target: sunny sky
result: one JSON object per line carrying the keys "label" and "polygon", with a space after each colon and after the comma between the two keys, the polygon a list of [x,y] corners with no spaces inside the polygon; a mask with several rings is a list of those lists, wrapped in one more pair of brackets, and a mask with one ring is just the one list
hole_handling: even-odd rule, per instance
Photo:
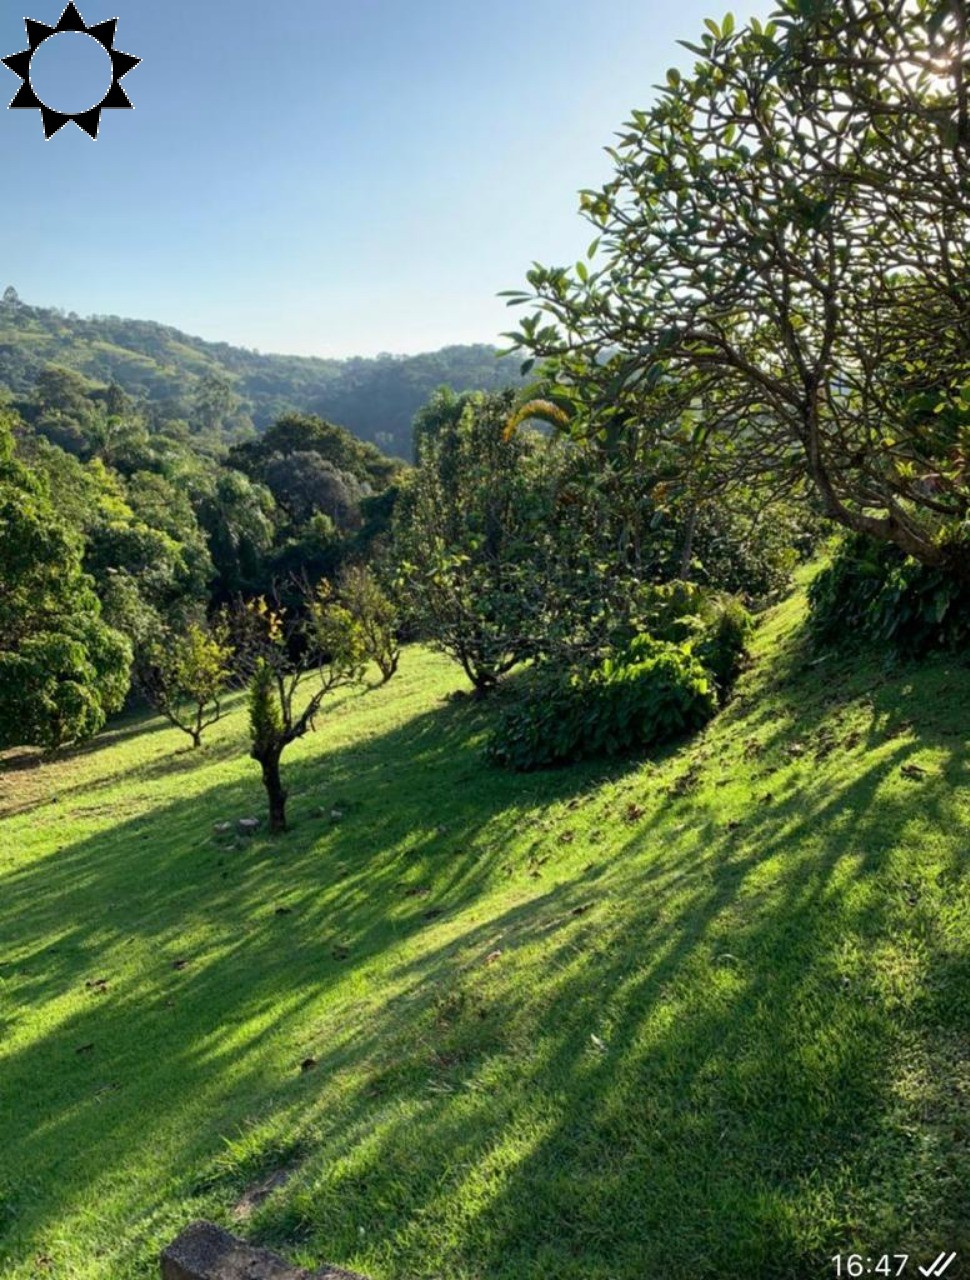
{"label": "sunny sky", "polygon": [[[610,170],[602,149],[633,106],[647,105],[669,65],[690,66],[691,56],[675,42],[698,37],[704,16],[723,16],[724,6],[696,0],[369,0],[207,1],[76,0],[87,25],[119,17],[116,47],[144,59],[122,82],[136,110],[105,112],[97,142],[71,124],[46,142],[37,110],[0,111],[4,198],[0,204],[1,288],[12,283],[29,303],[157,320],[205,337],[269,351],[325,355],[420,352],[452,343],[495,340],[515,320],[495,293],[519,286],[532,260],[562,264],[582,254],[592,233],[576,212],[578,189],[603,181]],[[41,46],[30,69],[35,88],[61,111],[84,110],[102,93],[106,57],[87,36],[59,36]],[[0,57],[26,49],[24,16],[55,26],[66,0],[10,0],[0,12]],[[0,66],[2,101],[13,99],[21,81]],[[751,2],[735,14],[766,13],[770,4]]]}

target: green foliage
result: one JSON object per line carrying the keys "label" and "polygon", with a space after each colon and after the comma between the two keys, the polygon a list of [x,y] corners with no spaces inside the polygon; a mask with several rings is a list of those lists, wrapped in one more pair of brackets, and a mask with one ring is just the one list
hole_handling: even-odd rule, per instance
{"label": "green foliage", "polygon": [[217,600],[226,601],[240,594],[257,594],[264,585],[264,570],[275,538],[274,502],[269,492],[240,471],[226,467],[201,483],[197,509],[199,525],[205,534],[216,577],[212,593]]}
{"label": "green foliage", "polygon": [[572,270],[536,266],[510,303],[534,308],[512,337],[571,403],[570,431],[640,452],[641,463],[672,465],[684,495],[733,501],[740,483],[769,498],[810,489],[827,517],[964,580],[970,578],[970,296],[966,288],[970,234],[964,69],[970,59],[970,37],[961,5],[819,3],[782,3],[767,25],[706,24],[691,74],[672,73],[651,109],[634,112],[610,152],[615,171],[601,190],[582,193],[582,208],[598,233],[589,261]]}
{"label": "green foliage", "polygon": [[[261,597],[240,608],[234,620],[238,665],[249,674],[250,714],[250,756],[260,764],[268,800],[270,830],[279,834],[287,829],[286,810],[287,792],[280,777],[280,760],[286,748],[312,730],[325,696],[335,688],[360,682],[367,659],[364,633],[348,610],[335,599],[331,585],[324,580],[313,590],[304,587],[301,611],[297,612]],[[314,691],[298,705],[297,693],[309,677],[316,677]]]}
{"label": "green foliage", "polygon": [[347,568],[340,578],[339,589],[340,598],[354,622],[362,638],[366,657],[378,666],[382,677],[381,684],[387,683],[397,671],[400,655],[398,610],[382,589],[375,575],[367,565],[354,565]]}
{"label": "green foliage", "polygon": [[[113,316],[80,317],[60,310],[29,306],[19,301],[0,306],[0,383],[27,404],[39,376],[51,365],[82,376],[89,386],[114,384],[134,403],[144,406],[153,430],[171,433],[177,424],[197,441],[212,449],[244,440],[288,413],[315,414],[344,424],[352,433],[400,459],[410,457],[412,417],[438,387],[500,389],[521,383],[518,360],[498,358],[495,348],[485,345],[451,346],[434,353],[404,357],[388,355],[342,360],[263,354],[222,343],[210,343],[163,325]],[[90,453],[93,436],[74,414],[53,414],[43,426],[57,442],[85,457]]]}
{"label": "green foliage", "polygon": [[195,747],[200,745],[203,731],[220,720],[224,714],[222,699],[229,685],[232,672],[233,647],[229,638],[229,625],[223,617],[209,625],[191,623],[180,633],[169,633],[151,645],[146,661],[138,677],[139,686],[155,708],[173,724],[191,737]]}
{"label": "green foliage", "polygon": [[248,703],[250,735],[254,754],[271,751],[284,732],[283,716],[277,694],[276,683],[272,667],[266,659],[260,658],[256,662],[249,684],[249,699]]}
{"label": "green foliage", "polygon": [[230,459],[234,465],[256,479],[264,479],[267,467],[274,461],[296,455],[305,460],[310,455],[329,465],[337,473],[353,477],[358,483],[378,490],[384,488],[400,470],[400,464],[384,455],[374,444],[360,440],[347,430],[312,414],[289,413],[281,416],[259,439],[236,446],[231,450]]}
{"label": "green foliage", "polygon": [[56,748],[93,737],[104,725],[109,715],[121,709],[128,689],[131,651],[124,637],[101,623],[95,614],[96,600],[91,594],[77,598],[77,616],[65,616],[53,629],[27,634],[13,651],[0,648],[0,742],[3,746],[28,745]]}
{"label": "green foliage", "polygon": [[[219,481],[216,463],[166,439],[156,438],[134,468],[119,469],[118,460],[100,453],[83,462],[27,427],[18,431],[18,453],[28,468],[42,477],[62,518],[83,546],[83,568],[93,577],[106,621],[127,635],[140,662],[146,659],[146,645],[165,627],[178,628],[205,609],[214,572],[206,530],[200,525],[199,510]],[[248,495],[252,488],[244,478],[235,473]]]}
{"label": "green foliage", "polygon": [[439,391],[416,422],[417,467],[402,486],[394,517],[394,554],[397,565],[397,595],[403,612],[424,636],[458,662],[479,693],[485,693],[532,648],[529,619],[535,574],[530,569],[541,519],[536,509],[537,491],[530,481],[531,440],[506,431],[514,400],[509,392],[489,396],[474,392],[459,397]]}
{"label": "green foliage", "polygon": [[723,697],[731,688],[742,670],[754,621],[738,599],[725,594],[712,592],[691,582],[675,581],[643,589],[637,597],[636,614],[639,626],[655,639],[689,646],[691,651],[713,678],[719,694]]}
{"label": "green foliage", "polygon": [[310,652],[318,666],[326,671],[324,678],[330,688],[339,683],[359,681],[370,656],[367,636],[361,620],[345,602],[337,597],[330,582],[322,580],[308,601],[306,621],[303,625],[303,632],[310,646]]}
{"label": "green foliage", "polygon": [[277,505],[296,526],[304,524],[316,514],[324,514],[342,531],[354,528],[360,523],[360,501],[367,492],[353,474],[339,470],[332,462],[311,451],[298,451],[285,455],[275,455],[269,458],[261,471],[261,477],[273,495]]}
{"label": "green foliage", "polygon": [[492,759],[515,770],[528,770],[594,758],[627,755],[674,739],[698,729],[714,715],[717,703],[712,680],[688,648],[642,635],[586,673],[542,666],[525,675],[523,686],[512,705],[503,710],[488,750]]}
{"label": "green foliage", "polygon": [[810,610],[809,625],[816,643],[821,646],[848,647],[873,645],[892,648],[901,655],[917,656],[933,649],[965,650],[970,644],[970,585],[941,570],[928,567],[892,548],[860,536],[844,539],[830,564],[817,575],[809,589]]}
{"label": "green foliage", "polygon": [[[792,500],[772,502],[767,509],[761,509],[750,492],[736,490],[728,501],[709,500],[698,506],[688,569],[690,575],[713,590],[727,592],[761,604],[776,601],[791,587],[793,570],[813,553],[817,540],[813,512]],[[665,562],[661,562],[659,576],[664,579],[679,575],[682,567],[669,552]],[[674,510],[674,527],[681,535],[686,522],[683,514]],[[677,545],[682,550],[684,541],[678,536]]]}
{"label": "green foliage", "polygon": [[717,597],[704,621],[704,626],[693,646],[693,652],[705,669],[712,674],[719,693],[723,696],[733,687],[745,664],[749,639],[753,625],[751,617],[738,600],[728,597]]}
{"label": "green foliage", "polygon": [[58,746],[92,736],[122,703],[128,688],[131,652],[127,639],[104,623],[91,580],[82,572],[79,540],[60,522],[42,480],[13,459],[11,423],[0,419],[0,747],[19,745]]}
{"label": "green foliage", "polygon": [[629,754],[697,728],[709,718],[729,692],[743,667],[753,623],[750,616],[737,599],[710,591],[694,583],[677,581],[660,585],[628,584],[624,610],[612,608],[610,629],[602,622],[599,631],[609,639],[583,661],[581,650],[560,647],[561,662],[547,654],[529,671],[524,673],[510,705],[502,713],[490,747],[491,758],[520,770],[596,757]]}

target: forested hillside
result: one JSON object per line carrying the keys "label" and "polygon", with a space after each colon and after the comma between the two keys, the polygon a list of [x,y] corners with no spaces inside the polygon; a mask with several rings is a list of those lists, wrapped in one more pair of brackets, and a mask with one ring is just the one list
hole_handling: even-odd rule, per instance
{"label": "forested hillside", "polygon": [[0,396],[5,389],[18,398],[29,394],[43,370],[51,364],[69,368],[96,382],[118,384],[130,397],[151,403],[156,417],[206,426],[219,413],[230,436],[266,428],[283,413],[295,410],[317,414],[340,424],[394,456],[409,458],[411,419],[437,387],[499,389],[519,382],[519,362],[498,357],[494,348],[486,345],[451,346],[430,354],[340,360],[264,354],[222,343],[211,343],[157,323],[107,316],[82,318],[72,312],[26,305],[9,286],[0,303]]}

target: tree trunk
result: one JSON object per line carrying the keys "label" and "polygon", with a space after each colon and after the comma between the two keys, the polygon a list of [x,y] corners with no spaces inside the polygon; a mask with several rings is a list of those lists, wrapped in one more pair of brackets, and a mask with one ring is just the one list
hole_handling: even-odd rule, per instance
{"label": "tree trunk", "polygon": [[287,792],[282,785],[280,773],[280,762],[281,750],[271,750],[257,757],[261,766],[263,782],[268,796],[269,812],[269,831],[275,834],[285,832],[287,828],[285,811]]}
{"label": "tree trunk", "polygon": [[693,555],[693,548],[697,519],[697,508],[695,504],[691,507],[684,539],[679,572],[680,579],[685,582],[690,580]]}

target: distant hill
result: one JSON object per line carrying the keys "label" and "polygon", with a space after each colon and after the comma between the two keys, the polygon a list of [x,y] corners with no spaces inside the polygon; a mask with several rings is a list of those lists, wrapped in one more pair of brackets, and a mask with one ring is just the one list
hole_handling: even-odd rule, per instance
{"label": "distant hill", "polygon": [[437,352],[413,356],[383,355],[342,360],[264,354],[223,343],[208,342],[161,324],[109,316],[82,317],[56,309],[34,307],[23,303],[10,287],[0,301],[0,386],[19,398],[30,394],[39,374],[51,364],[68,367],[99,383],[117,383],[130,395],[153,406],[166,417],[191,420],[206,387],[227,383],[240,402],[238,419],[262,432],[287,409],[316,413],[379,445],[389,455],[410,457],[412,417],[436,388],[446,383],[457,390],[503,388],[520,382],[518,360],[498,357],[495,348],[484,344],[447,347]]}

